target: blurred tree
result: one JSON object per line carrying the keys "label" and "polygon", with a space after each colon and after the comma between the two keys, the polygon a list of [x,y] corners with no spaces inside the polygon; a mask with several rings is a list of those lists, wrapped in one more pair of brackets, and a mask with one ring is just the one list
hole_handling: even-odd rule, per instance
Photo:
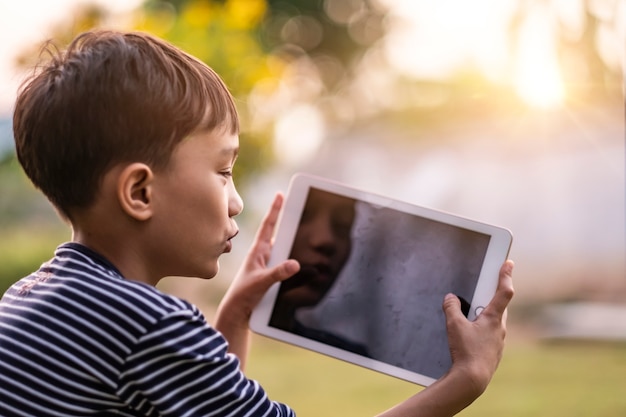
{"label": "blurred tree", "polygon": [[243,182],[271,161],[271,149],[266,146],[269,139],[269,132],[251,132],[246,129],[248,114],[244,99],[257,82],[265,78],[280,76],[278,68],[269,60],[258,39],[257,32],[267,10],[267,5],[264,0],[231,0],[227,1],[195,0],[173,0],[169,1],[149,0],[143,4],[136,17],[134,25],[136,29],[149,32],[168,40],[210,65],[225,81],[238,101],[243,130],[241,135],[242,151],[235,169],[238,181]]}
{"label": "blurred tree", "polygon": [[[385,59],[381,44],[390,28],[402,22],[389,18],[388,9],[394,0],[145,0],[131,18],[123,21],[125,27],[151,32],[170,41],[206,62],[223,77],[238,101],[244,128],[241,137],[244,150],[237,165],[237,176],[243,181],[272,162],[274,156],[273,141],[279,119],[289,116],[295,107],[305,105],[321,114],[325,122],[356,121],[383,113],[394,114],[410,123],[431,125],[449,122],[451,118],[462,118],[499,111],[512,104],[510,83],[493,84],[475,68],[462,63],[450,76],[437,80],[400,75]],[[607,52],[605,46],[616,40],[614,35],[624,23],[624,6],[617,0],[595,1],[517,0],[509,19],[509,55],[514,59],[523,24],[538,5],[546,9],[554,22],[561,69],[568,89],[582,102],[621,98],[622,62]],[[118,23],[105,7],[87,4],[77,9],[70,20],[60,23],[52,32],[59,45],[65,44],[79,32],[94,27],[107,27]],[[559,7],[570,8],[577,4],[583,17],[574,23],[560,17]],[[19,59],[20,65],[30,65],[37,54],[29,49]],[[406,53],[420,54],[418,50]]]}
{"label": "blurred tree", "polygon": [[[384,12],[368,0],[301,0],[289,1],[267,0],[148,0],[142,6],[136,27],[165,38],[206,62],[222,76],[240,102],[239,108],[244,128],[241,137],[243,151],[237,165],[238,178],[245,177],[261,169],[273,160],[272,140],[274,125],[278,115],[299,101],[314,102],[337,91],[353,70],[360,55],[383,34],[382,23]],[[287,98],[277,106],[268,106],[271,97],[279,93],[286,85],[290,85]],[[286,79],[298,79],[307,78],[307,84],[317,86],[307,90],[301,82],[301,92]],[[261,97],[257,100],[247,100],[252,92]]]}
{"label": "blurred tree", "polygon": [[[378,2],[369,0],[294,0],[290,1],[268,0],[269,11],[261,29],[262,39],[267,49],[287,59],[296,59],[305,54],[312,58],[327,87],[332,89],[347,74],[354,69],[354,65],[366,50],[384,35],[384,18],[387,12]],[[333,71],[328,64],[329,60],[338,66]]]}

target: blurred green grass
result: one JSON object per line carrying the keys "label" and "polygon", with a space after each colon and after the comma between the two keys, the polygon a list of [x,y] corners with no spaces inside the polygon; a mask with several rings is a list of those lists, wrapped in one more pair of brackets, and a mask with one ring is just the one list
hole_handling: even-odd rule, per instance
{"label": "blurred green grass", "polygon": [[[487,391],[469,407],[458,415],[465,417],[505,416],[512,417],[544,416],[549,417],[626,417],[626,343],[578,342],[542,343],[535,341],[517,341],[508,345],[503,360]],[[420,390],[419,386],[314,353],[255,335],[247,371],[248,376],[259,381],[268,392],[272,399],[290,404],[299,417],[340,416],[372,416],[389,408]]]}

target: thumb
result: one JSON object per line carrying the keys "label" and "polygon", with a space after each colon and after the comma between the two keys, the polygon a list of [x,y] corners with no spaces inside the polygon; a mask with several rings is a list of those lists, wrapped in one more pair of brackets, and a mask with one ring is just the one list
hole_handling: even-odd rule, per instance
{"label": "thumb", "polygon": [[296,260],[290,259],[281,263],[270,270],[269,275],[271,278],[272,282],[279,282],[284,280],[290,277],[299,271],[300,267],[299,263]]}
{"label": "thumb", "polygon": [[442,307],[445,315],[448,322],[452,320],[460,318],[460,317],[465,318],[461,310],[461,303],[459,299],[455,294],[449,293],[444,298]]}

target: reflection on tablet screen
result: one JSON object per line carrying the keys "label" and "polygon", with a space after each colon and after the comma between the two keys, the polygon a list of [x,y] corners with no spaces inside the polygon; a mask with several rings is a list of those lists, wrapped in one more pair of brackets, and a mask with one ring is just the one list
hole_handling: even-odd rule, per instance
{"label": "reflection on tablet screen", "polygon": [[450,291],[460,297],[466,316],[490,239],[488,235],[442,223],[389,208],[383,208],[361,201],[310,187],[289,257],[300,261],[301,272],[281,284],[270,320],[271,326],[437,379],[451,366],[442,307],[443,296]]}

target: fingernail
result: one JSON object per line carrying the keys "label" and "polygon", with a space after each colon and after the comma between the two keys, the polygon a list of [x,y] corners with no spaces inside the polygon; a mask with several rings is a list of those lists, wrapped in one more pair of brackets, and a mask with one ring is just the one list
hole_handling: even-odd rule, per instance
{"label": "fingernail", "polygon": [[512,261],[508,261],[506,267],[506,272],[509,274],[511,274],[513,270],[514,265]]}

